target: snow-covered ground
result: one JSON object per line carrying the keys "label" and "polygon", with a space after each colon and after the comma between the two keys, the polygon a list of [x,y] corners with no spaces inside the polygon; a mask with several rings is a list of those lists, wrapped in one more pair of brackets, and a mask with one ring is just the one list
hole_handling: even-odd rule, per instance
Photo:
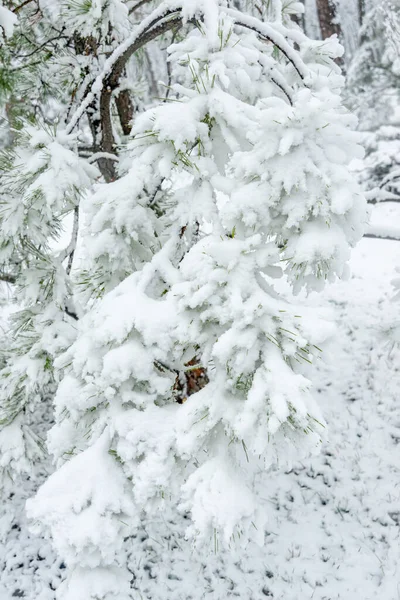
{"label": "snow-covered ground", "polygon": [[[130,566],[132,573],[132,600],[222,600],[236,597],[242,600],[261,600],[268,597],[278,600],[399,600],[400,594],[400,352],[385,345],[380,329],[398,317],[400,307],[390,301],[390,284],[396,264],[400,266],[400,243],[364,239],[353,253],[351,280],[330,286],[322,296],[311,298],[310,302],[333,307],[339,328],[330,363],[318,367],[316,390],[331,432],[320,456],[294,464],[292,470],[271,472],[270,487],[264,491],[269,519],[265,548],[235,548],[225,553],[217,552],[208,556],[196,554],[183,540],[184,524],[165,516],[146,526],[137,537],[128,541]],[[0,547],[0,600],[22,597],[28,600],[52,600],[65,568],[61,558],[56,558],[49,543],[29,534],[23,511],[24,500],[34,492],[30,481],[26,481],[11,500],[15,510],[13,522],[0,515],[0,532],[4,533],[4,543]]]}

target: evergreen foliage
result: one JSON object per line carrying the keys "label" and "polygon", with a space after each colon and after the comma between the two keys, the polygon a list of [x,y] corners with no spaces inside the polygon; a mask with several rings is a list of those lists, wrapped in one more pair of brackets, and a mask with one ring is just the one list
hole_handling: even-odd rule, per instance
{"label": "evergreen foliage", "polygon": [[[364,197],[347,167],[351,159],[363,157],[354,117],[342,105],[343,78],[335,61],[343,51],[335,37],[322,43],[310,40],[290,18],[303,4],[273,0],[263,4],[261,12],[222,0],[169,0],[130,7],[120,0],[64,3],[53,0],[19,10],[19,24],[4,51],[11,66],[32,74],[32,87],[19,105],[24,77],[17,77],[1,89],[18,116],[8,119],[13,139],[2,157],[0,251],[2,278],[15,286],[18,300],[0,374],[1,429],[0,438],[2,477],[27,471],[40,457],[42,442],[35,438],[35,406],[54,397],[54,424],[48,432],[47,445],[58,467],[27,506],[37,530],[50,536],[70,571],[57,593],[60,600],[128,599],[131,575],[124,561],[124,548],[142,520],[161,510],[177,510],[189,516],[187,535],[196,543],[214,547],[252,540],[263,543],[267,509],[259,495],[271,464],[318,449],[326,426],[312,393],[312,367],[333,333],[334,325],[292,299],[291,292],[319,290],[345,273],[351,249],[362,235],[366,217]],[[153,57],[164,58],[164,86],[154,84]],[[28,41],[23,41],[26,23],[34,24]],[[194,390],[193,371],[202,378]]]}

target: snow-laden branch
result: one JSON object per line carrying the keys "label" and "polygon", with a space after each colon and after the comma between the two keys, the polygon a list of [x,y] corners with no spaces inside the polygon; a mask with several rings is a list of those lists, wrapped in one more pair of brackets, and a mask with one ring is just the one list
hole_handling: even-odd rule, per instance
{"label": "snow-laden branch", "polygon": [[[135,30],[111,55],[105,62],[102,72],[95,79],[90,91],[75,112],[67,126],[67,133],[71,132],[85,111],[89,107],[96,97],[105,93],[109,96],[112,89],[116,87],[127,62],[134,53],[150,41],[169,30],[181,26],[182,22],[182,3],[168,1],[163,3],[148,16],[142,22]],[[274,44],[292,65],[304,83],[310,72],[299,55],[286,39],[285,34],[268,24],[261,23],[258,19],[228,8],[223,11],[228,15],[232,17],[236,25],[249,29],[257,33],[261,38],[269,41]],[[290,94],[288,94],[287,86],[283,87],[281,81],[272,73],[270,78],[284,93],[290,101]],[[111,100],[105,102],[106,108]]]}
{"label": "snow-laden branch", "polygon": [[382,181],[379,187],[382,189],[383,188],[388,185],[389,185],[394,181],[398,181],[400,178],[400,169],[396,169],[388,174]]}
{"label": "snow-laden branch", "polygon": [[257,33],[260,37],[269,41],[274,44],[293,66],[302,80],[304,81],[308,76],[309,72],[305,64],[296,51],[288,42],[283,33],[276,30],[271,24],[263,23],[257,18],[244,14],[233,9],[226,9],[226,13],[233,18],[236,24],[243,27],[251,30]]}
{"label": "snow-laden branch", "polygon": [[106,159],[114,161],[119,162],[119,157],[114,154],[110,153],[104,152],[99,151],[88,158],[88,162],[92,163],[97,161],[101,159]]}
{"label": "snow-laden branch", "polygon": [[372,205],[391,202],[398,203],[400,202],[400,197],[398,194],[394,194],[379,187],[371,190],[365,193],[366,198],[368,203]]}
{"label": "snow-laden branch", "polygon": [[400,229],[398,228],[387,226],[375,226],[363,236],[363,237],[374,239],[381,239],[395,241],[400,241]]}
{"label": "snow-laden branch", "polygon": [[[171,15],[179,9],[180,5],[175,9],[176,3],[168,2],[164,2],[146,18],[142,22],[128,38],[117,48],[114,51],[105,62],[102,72],[96,77],[90,91],[75,112],[72,117],[66,128],[66,132],[70,133],[74,128],[86,110],[101,92],[106,78],[111,74],[122,57],[129,55],[129,57],[144,44],[158,36],[165,30],[167,30],[167,25],[172,26],[168,23],[164,24],[164,28],[153,32],[154,36],[153,38],[150,31],[159,24],[161,20]],[[128,58],[122,62],[124,66]]]}

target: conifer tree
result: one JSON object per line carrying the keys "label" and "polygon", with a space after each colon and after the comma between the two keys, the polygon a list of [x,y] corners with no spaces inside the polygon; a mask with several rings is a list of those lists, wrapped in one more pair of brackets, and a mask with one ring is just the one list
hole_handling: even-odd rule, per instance
{"label": "conifer tree", "polygon": [[369,192],[369,200],[373,203],[385,201],[395,201],[399,200],[400,160],[400,116],[398,112],[400,81],[400,3],[396,0],[388,2],[379,2],[366,14],[360,34],[360,47],[355,56],[348,75],[349,98],[351,106],[357,113],[360,119],[359,128],[366,132],[365,140],[366,152],[365,166],[361,174],[362,183]]}

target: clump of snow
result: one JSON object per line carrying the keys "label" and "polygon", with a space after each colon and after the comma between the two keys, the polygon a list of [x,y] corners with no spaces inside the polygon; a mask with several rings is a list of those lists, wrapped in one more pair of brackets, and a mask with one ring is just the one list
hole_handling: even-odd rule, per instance
{"label": "clump of snow", "polygon": [[2,37],[9,38],[13,36],[14,29],[18,22],[18,18],[16,14],[4,6],[2,1],[0,7],[0,42]]}

